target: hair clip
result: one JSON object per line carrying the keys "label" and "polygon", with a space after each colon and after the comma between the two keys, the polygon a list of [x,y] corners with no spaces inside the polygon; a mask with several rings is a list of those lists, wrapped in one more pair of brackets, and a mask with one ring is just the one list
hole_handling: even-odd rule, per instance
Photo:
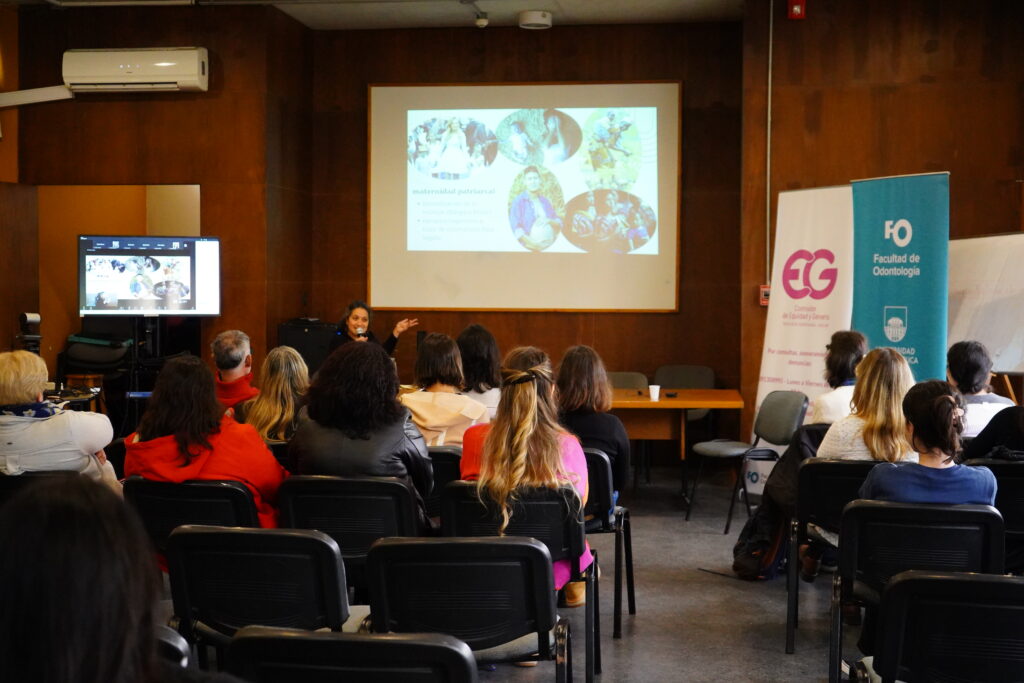
{"label": "hair clip", "polygon": [[535,381],[537,377],[532,371],[527,371],[524,375],[515,379],[504,382],[506,386],[516,385],[528,382]]}

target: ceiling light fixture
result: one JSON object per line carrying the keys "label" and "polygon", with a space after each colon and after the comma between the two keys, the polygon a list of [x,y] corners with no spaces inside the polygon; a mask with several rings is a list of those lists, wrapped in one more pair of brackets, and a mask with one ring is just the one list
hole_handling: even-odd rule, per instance
{"label": "ceiling light fixture", "polygon": [[534,30],[551,28],[552,24],[552,16],[550,12],[539,10],[525,10],[519,13],[518,18],[520,28]]}

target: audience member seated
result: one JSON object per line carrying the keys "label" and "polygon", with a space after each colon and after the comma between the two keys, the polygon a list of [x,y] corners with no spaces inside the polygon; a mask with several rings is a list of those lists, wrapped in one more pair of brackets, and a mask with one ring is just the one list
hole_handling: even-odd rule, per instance
{"label": "audience member seated", "polygon": [[235,406],[234,415],[236,421],[252,425],[265,441],[288,441],[293,435],[298,423],[298,415],[309,386],[308,368],[301,355],[293,347],[279,346],[269,352],[260,370],[259,381],[260,392],[256,397]]}
{"label": "audience member seated", "polygon": [[850,415],[856,375],[854,370],[867,352],[867,341],[863,334],[853,330],[833,332],[825,358],[826,369],[824,377],[831,390],[812,398],[805,422],[809,424],[826,423],[834,423]]}
{"label": "audience member seated", "polygon": [[990,382],[992,377],[992,360],[985,346],[978,341],[961,341],[952,345],[947,354],[947,374],[949,381],[962,395],[965,406],[965,415],[963,437],[970,439],[978,435],[981,431],[997,413],[1014,404],[1010,399],[991,392]]}
{"label": "audience member seated", "polygon": [[907,434],[912,447],[918,455],[918,463],[882,463],[871,470],[860,491],[861,498],[910,503],[963,504],[995,504],[996,479],[988,468],[963,466],[955,462],[955,456],[960,450],[960,437],[964,427],[964,405],[960,395],[950,383],[936,380],[918,383],[908,391],[901,405],[907,422]]}
{"label": "audience member seated", "polygon": [[487,406],[489,418],[494,419],[500,398],[500,353],[496,340],[486,328],[478,324],[471,324],[464,329],[457,338],[464,373],[463,394]]}
{"label": "audience member seated", "polygon": [[137,432],[126,438],[125,476],[139,475],[147,479],[179,483],[189,480],[232,480],[242,482],[252,491],[262,527],[276,527],[276,512],[274,505],[279,485],[287,475],[252,426],[240,424],[224,411],[216,396],[213,376],[198,357],[185,356],[168,361],[161,370]]}
{"label": "audience member seated", "polygon": [[415,378],[420,390],[404,394],[400,398],[401,402],[411,412],[413,421],[422,433],[429,446],[462,445],[465,430],[475,424],[489,422],[490,418],[486,405],[459,393],[464,381],[460,352],[456,343],[448,334],[430,333],[424,337],[419,346],[415,370]]}
{"label": "audience member seated", "polygon": [[965,446],[963,460],[988,457],[991,451],[997,447],[1002,447],[1011,451],[1024,451],[1024,407],[1018,406],[1012,406],[1003,409],[993,417],[982,431]]}
{"label": "audience member seated", "polygon": [[156,627],[158,621],[157,604],[160,588],[158,573],[147,550],[149,540],[134,512],[107,489],[84,478],[72,477],[40,482],[20,492],[5,505],[0,516],[0,603],[0,680],[45,683],[242,683],[231,676],[181,668],[158,655]]}
{"label": "audience member seated", "polygon": [[412,327],[418,325],[418,319],[402,319],[396,324],[388,338],[382,344],[369,328],[373,313],[372,309],[364,302],[359,300],[353,300],[348,306],[342,320],[338,325],[339,329],[330,346],[332,351],[340,346],[352,342],[371,342],[382,346],[389,355],[393,354],[398,341],[399,336]]}
{"label": "audience member seated", "polygon": [[44,400],[42,394],[47,382],[48,373],[46,364],[38,355],[20,350],[0,353],[0,470],[6,475],[19,475],[25,472],[63,470],[75,471],[106,484],[119,493],[121,488],[116,475],[103,450],[113,440],[113,428],[107,416],[91,412],[65,411]]}
{"label": "audience member seated", "polygon": [[833,423],[826,434],[816,455],[821,458],[868,460],[895,462],[909,458],[916,459],[906,439],[906,427],[901,405],[904,396],[915,381],[905,358],[895,349],[883,347],[871,350],[856,367],[856,379],[852,399],[852,414]]}
{"label": "audience member seated", "polygon": [[563,357],[558,371],[557,382],[560,421],[567,429],[578,437],[583,447],[599,449],[605,452],[611,461],[615,491],[622,490],[627,480],[630,458],[629,438],[620,418],[608,412],[612,404],[612,390],[602,360],[595,350],[588,346],[581,345],[570,347]]}
{"label": "audience member seated", "polygon": [[[474,427],[467,431],[460,465],[462,479],[478,481],[480,496],[488,496],[500,506],[505,517],[501,530],[507,525],[515,492],[520,487],[557,487],[568,483],[574,487],[585,505],[588,492],[586,460],[578,439],[563,429],[557,421],[554,377],[548,356],[536,347],[521,347],[509,352],[501,368],[502,394],[494,423]],[[571,572],[568,560],[559,560],[553,566],[555,588],[560,589],[567,584]],[[580,606],[585,600],[583,581],[566,590],[566,601],[569,606]],[[579,564],[580,572],[589,567],[593,559],[588,547]]]}
{"label": "audience member seated", "polygon": [[217,370],[216,385],[216,397],[227,410],[239,404],[255,397],[260,391],[251,385],[253,377],[252,372],[253,363],[249,336],[239,330],[228,330],[217,335],[211,346],[212,353]]}
{"label": "audience member seated", "polygon": [[423,500],[431,492],[433,480],[432,466],[423,437],[397,398],[399,384],[394,364],[384,349],[378,344],[347,344],[331,354],[317,372],[308,391],[308,405],[303,409],[299,427],[289,443],[289,451],[301,474],[317,474],[347,477],[397,477],[409,484],[415,492],[419,505],[421,523],[425,529],[429,527]]}

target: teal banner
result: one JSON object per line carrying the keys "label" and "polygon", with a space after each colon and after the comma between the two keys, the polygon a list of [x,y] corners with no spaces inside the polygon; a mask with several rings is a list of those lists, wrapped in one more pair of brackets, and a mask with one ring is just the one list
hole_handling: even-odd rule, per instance
{"label": "teal banner", "polygon": [[853,327],[867,336],[870,347],[891,346],[906,356],[916,380],[945,379],[947,328],[949,211],[949,173],[938,173],[859,181],[853,182],[854,250]]}

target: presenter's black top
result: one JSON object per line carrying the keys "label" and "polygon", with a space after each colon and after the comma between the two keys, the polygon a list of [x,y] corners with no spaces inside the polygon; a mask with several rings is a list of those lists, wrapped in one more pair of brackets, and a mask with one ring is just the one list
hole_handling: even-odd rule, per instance
{"label": "presenter's black top", "polygon": [[629,438],[621,421],[618,417],[609,413],[599,413],[587,410],[578,410],[562,414],[560,419],[563,426],[578,437],[583,447],[602,450],[608,455],[611,463],[615,490],[622,490],[627,480],[630,466],[630,451]]}
{"label": "presenter's black top", "polygon": [[1014,406],[1005,409],[996,414],[979,434],[965,447],[963,459],[983,458],[996,446],[1004,446],[1010,450],[1024,451],[1024,425],[1021,420],[1024,415],[1024,407]]}
{"label": "presenter's black top", "polygon": [[[367,343],[376,343],[382,346],[389,355],[393,355],[398,339],[394,334],[390,334],[384,342],[380,342],[372,331],[367,331],[365,336],[367,337]],[[338,329],[334,338],[331,343],[330,348],[332,352],[337,348],[345,344],[357,341],[348,336],[345,325],[343,323]]]}

